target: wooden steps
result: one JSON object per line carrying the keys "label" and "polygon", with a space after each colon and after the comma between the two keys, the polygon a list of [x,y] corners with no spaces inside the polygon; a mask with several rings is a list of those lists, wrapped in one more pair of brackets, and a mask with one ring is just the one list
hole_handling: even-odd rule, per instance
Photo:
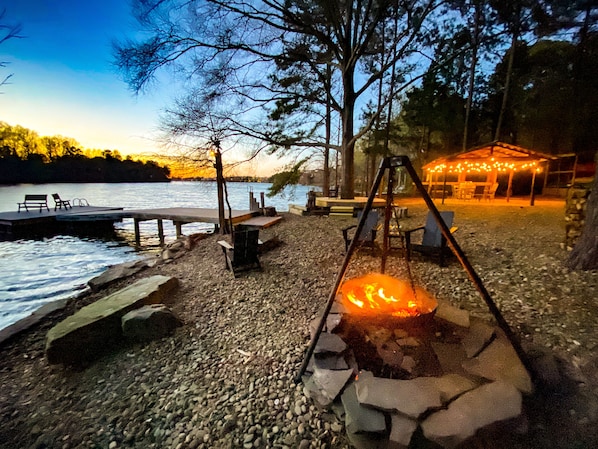
{"label": "wooden steps", "polygon": [[329,216],[334,217],[332,216],[341,217],[353,217],[354,215],[355,208],[352,206],[331,206]]}

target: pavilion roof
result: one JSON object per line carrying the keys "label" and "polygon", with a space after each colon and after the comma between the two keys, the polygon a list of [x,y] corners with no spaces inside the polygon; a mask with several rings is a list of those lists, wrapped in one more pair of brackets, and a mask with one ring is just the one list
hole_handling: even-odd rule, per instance
{"label": "pavilion roof", "polygon": [[437,172],[447,169],[451,171],[455,170],[460,171],[490,171],[494,169],[501,171],[520,169],[524,169],[536,167],[539,162],[558,159],[559,157],[531,150],[518,146],[497,141],[493,142],[476,147],[464,152],[438,158],[430,162],[423,167],[424,169]]}

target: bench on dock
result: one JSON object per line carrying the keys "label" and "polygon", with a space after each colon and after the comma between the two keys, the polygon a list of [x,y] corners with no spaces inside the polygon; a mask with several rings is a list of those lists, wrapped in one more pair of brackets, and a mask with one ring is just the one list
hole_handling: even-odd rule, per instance
{"label": "bench on dock", "polygon": [[18,202],[18,211],[20,214],[20,210],[23,206],[29,212],[29,207],[33,207],[38,208],[40,213],[44,207],[49,211],[47,200],[47,195],[43,194],[26,194],[23,202]]}

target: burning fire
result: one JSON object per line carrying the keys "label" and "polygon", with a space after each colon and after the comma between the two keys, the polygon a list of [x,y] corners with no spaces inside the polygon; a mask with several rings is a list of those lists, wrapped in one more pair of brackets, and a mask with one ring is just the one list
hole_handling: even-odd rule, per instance
{"label": "burning fire", "polygon": [[388,315],[398,317],[412,317],[433,312],[437,306],[437,301],[421,288],[415,286],[415,293],[409,282],[401,280],[379,273],[371,273],[364,276],[346,281],[340,289],[343,304],[350,313],[361,315]]}

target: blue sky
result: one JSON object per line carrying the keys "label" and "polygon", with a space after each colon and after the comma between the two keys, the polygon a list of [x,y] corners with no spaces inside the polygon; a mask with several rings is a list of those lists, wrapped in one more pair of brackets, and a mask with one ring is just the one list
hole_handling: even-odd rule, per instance
{"label": "blue sky", "polygon": [[75,138],[85,148],[117,149],[123,154],[161,151],[156,141],[160,110],[169,104],[171,96],[158,86],[153,92],[135,97],[112,65],[111,41],[133,35],[136,29],[130,8],[130,2],[125,0],[0,0],[0,11],[5,10],[4,23],[21,23],[23,39],[10,39],[0,46],[0,61],[9,62],[9,66],[0,70],[0,79],[12,72],[11,83],[0,88],[0,120],[13,125],[21,125],[36,131],[41,135],[61,135]]}

